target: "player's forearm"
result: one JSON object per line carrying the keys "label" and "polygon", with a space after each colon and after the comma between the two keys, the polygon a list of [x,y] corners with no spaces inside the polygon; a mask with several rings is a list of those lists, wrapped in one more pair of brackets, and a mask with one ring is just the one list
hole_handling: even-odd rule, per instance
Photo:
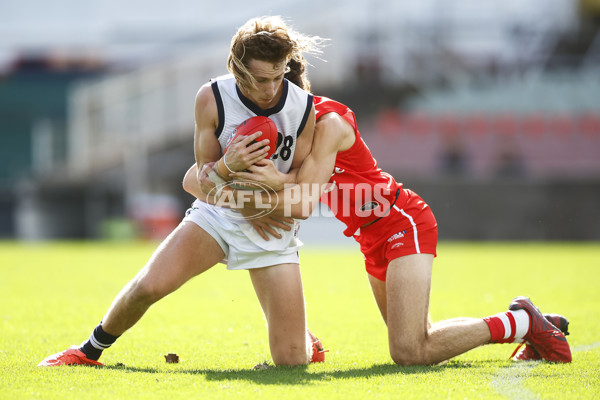
{"label": "player's forearm", "polygon": [[197,165],[195,164],[190,167],[186,173],[182,182],[183,190],[200,200],[211,204],[215,204],[217,199],[214,197],[214,193],[206,193],[202,191],[202,186],[199,182]]}
{"label": "player's forearm", "polygon": [[225,156],[222,156],[216,163],[214,168],[217,174],[223,179],[227,181],[230,181],[231,179],[230,175],[233,171],[229,169],[228,165],[226,163]]}
{"label": "player's forearm", "polygon": [[323,192],[325,185],[317,183],[302,183],[304,184],[289,185],[283,192],[283,201],[278,203],[276,209],[288,216],[301,219],[306,219],[311,215],[313,210],[317,205]]}
{"label": "player's forearm", "polygon": [[300,170],[300,168],[296,167],[298,168],[292,168],[286,175],[284,184],[290,184],[297,183],[298,173]]}
{"label": "player's forearm", "polygon": [[[199,185],[189,185],[186,178],[183,182],[183,189],[188,193],[200,200],[207,203],[215,205],[217,201],[213,195],[208,195],[201,191]],[[191,179],[196,179],[195,176]]]}
{"label": "player's forearm", "polygon": [[273,192],[279,192],[284,190],[287,186],[292,185],[297,183],[296,179],[297,179],[299,168],[291,169],[288,173],[279,173],[277,176],[277,180],[272,182],[266,183]]}
{"label": "player's forearm", "polygon": [[312,211],[319,201],[324,185],[314,183],[300,185],[296,184],[286,185],[284,189],[275,193],[262,191],[235,190],[234,197],[246,208],[250,208],[259,211],[263,211],[268,210],[275,215],[295,218],[300,219],[306,219],[311,215]]}

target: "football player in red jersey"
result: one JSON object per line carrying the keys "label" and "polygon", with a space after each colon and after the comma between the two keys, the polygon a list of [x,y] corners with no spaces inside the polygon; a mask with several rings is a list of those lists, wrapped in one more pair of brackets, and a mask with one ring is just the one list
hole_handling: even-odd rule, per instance
{"label": "football player in red jersey", "polygon": [[[287,217],[307,218],[319,199],[330,206],[336,217],[347,225],[344,234],[356,238],[365,257],[366,268],[375,299],[388,329],[389,346],[392,359],[399,365],[426,365],[439,363],[487,343],[528,343],[515,360],[542,359],[555,362],[571,362],[570,348],[563,333],[554,324],[567,320],[545,318],[528,298],[517,297],[510,303],[508,311],[484,318],[457,318],[432,324],[429,320],[429,301],[433,261],[436,254],[437,236],[437,223],[431,210],[421,197],[405,188],[390,175],[381,171],[359,133],[354,113],[345,105],[330,99],[315,96],[316,125],[311,154],[304,161],[299,169],[283,175],[272,167],[269,160],[259,161],[245,172],[232,173],[230,178],[255,181],[278,190],[290,183],[279,195],[277,204],[270,216],[250,221],[262,235],[271,234],[277,238],[270,225],[280,227]],[[193,194],[200,190],[193,166],[184,179],[184,189]],[[199,175],[204,184],[209,180],[206,170]],[[269,197],[264,197],[261,204],[269,201]]]}

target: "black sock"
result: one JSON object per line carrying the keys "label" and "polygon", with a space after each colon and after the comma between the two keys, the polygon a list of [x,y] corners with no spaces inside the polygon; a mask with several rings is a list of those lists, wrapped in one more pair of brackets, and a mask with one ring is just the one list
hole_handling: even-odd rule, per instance
{"label": "black sock", "polygon": [[98,360],[104,350],[111,346],[116,340],[119,336],[114,336],[107,333],[103,330],[100,323],[94,330],[87,341],[86,341],[80,346],[80,350],[86,355],[86,357],[92,360]]}

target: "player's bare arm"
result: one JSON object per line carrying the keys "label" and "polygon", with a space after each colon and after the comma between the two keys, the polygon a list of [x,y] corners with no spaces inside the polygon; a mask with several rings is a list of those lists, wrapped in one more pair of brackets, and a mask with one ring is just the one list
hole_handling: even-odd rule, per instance
{"label": "player's bare arm", "polygon": [[314,133],[316,124],[315,117],[315,109],[313,104],[311,110],[304,128],[297,138],[297,142],[296,147],[292,161],[291,167],[292,169],[300,167],[311,152],[313,142],[314,138]]}
{"label": "player's bare arm", "polygon": [[[282,216],[266,215],[259,218],[256,217],[257,213],[256,210],[249,208],[240,208],[239,210],[242,215],[252,217],[251,223],[264,240],[269,240],[269,235],[278,239],[282,236],[272,228],[280,228],[288,231],[292,229],[290,225],[294,222],[292,218],[286,218]],[[185,191],[198,198],[207,196],[203,193],[208,193],[214,186],[209,186],[205,189],[202,187],[210,181],[206,173],[207,165],[210,169],[212,163],[207,163],[199,173],[197,173],[197,167],[195,163],[188,169],[183,180],[183,187]],[[205,200],[214,204],[217,200],[211,197]],[[297,168],[294,174],[296,177]],[[269,161],[272,166],[273,164]]]}
{"label": "player's bare arm", "polygon": [[[309,217],[333,171],[337,152],[345,150],[351,147],[355,139],[355,133],[351,125],[336,113],[329,113],[319,118],[316,124],[311,153],[306,157],[299,170],[297,176],[296,184],[287,186],[284,190],[278,192],[278,200],[274,200],[272,196],[263,196],[262,200],[264,204],[272,203],[273,209],[269,215],[276,218],[289,217],[304,219]],[[252,173],[237,174],[249,180],[256,180]],[[266,184],[276,186],[283,183],[279,182],[265,182]],[[252,207],[252,200],[245,206]],[[277,177],[274,173],[270,176]]]}
{"label": "player's bare arm", "polygon": [[242,182],[246,181],[257,182],[269,188],[274,192],[278,192],[284,189],[286,184],[295,184],[297,181],[297,175],[300,168],[293,168],[287,173],[280,172],[275,166],[273,162],[269,159],[263,159],[253,165],[242,171],[236,172],[230,175],[232,179]]}
{"label": "player's bare arm", "polygon": [[[292,173],[285,174],[278,172],[270,160],[265,160],[250,168],[261,175],[253,175],[251,171],[249,180],[261,182],[275,190],[282,189],[286,183],[294,183],[297,172],[310,154],[314,138],[315,122],[315,110],[313,104],[307,122],[303,130],[298,137],[291,167]],[[289,216],[285,216],[282,210],[273,210],[275,211],[260,218],[254,218],[247,220],[261,236],[264,240],[269,240],[269,235],[278,238],[282,237],[273,228],[275,227],[287,230],[291,229],[290,224],[294,222]],[[252,200],[248,204],[244,204],[244,210],[240,210],[243,216],[245,214],[255,216],[257,210],[253,208]],[[236,179],[240,179],[240,173],[243,177],[244,172],[232,174]],[[260,166],[266,167],[260,172]]]}
{"label": "player's bare arm", "polygon": [[[216,102],[209,84],[205,84],[199,90],[196,96],[195,103],[195,124],[194,149],[196,173],[193,178],[197,182],[201,171],[206,172],[205,164],[215,162],[219,160],[221,153],[220,145],[214,133],[218,124],[218,115]],[[201,200],[206,201],[206,194],[200,190],[193,194]]]}
{"label": "player's bare arm", "polygon": [[[328,113],[320,118],[315,127],[315,134],[311,152],[302,165],[298,172],[296,185],[285,188],[283,200],[277,209],[291,210],[291,217],[305,219],[309,217],[314,207],[318,202],[323,191],[334,169],[337,153],[350,147],[354,141],[355,135],[353,128],[337,113]],[[292,205],[284,203],[289,200],[294,201]]]}
{"label": "player's bare arm", "polygon": [[[263,182],[271,187],[283,188],[285,183],[291,183],[295,182],[299,168],[310,153],[314,136],[315,122],[315,114],[313,105],[306,124],[298,139],[292,163],[292,173],[284,174],[277,171],[272,162],[265,159],[257,162],[253,165],[248,167],[252,172],[238,172],[230,175],[235,178],[244,180],[246,174],[254,181]],[[263,238],[268,239],[267,233],[276,238],[281,237],[271,227],[276,227],[288,230],[292,228],[285,224],[294,222],[283,215],[283,209],[275,214],[265,216],[261,218],[254,218],[250,221]],[[194,166],[186,174],[183,183],[184,189],[188,192],[197,197],[202,193],[202,189],[208,179],[207,176],[200,171],[199,180],[193,179],[194,173]],[[252,207],[252,204],[245,204],[251,214],[256,215],[255,211]],[[254,134],[248,137],[254,138],[260,134]],[[230,166],[230,159],[227,157],[227,165]],[[226,154],[229,158],[229,152],[233,150],[230,148]],[[258,146],[262,146],[262,142],[259,142]]]}

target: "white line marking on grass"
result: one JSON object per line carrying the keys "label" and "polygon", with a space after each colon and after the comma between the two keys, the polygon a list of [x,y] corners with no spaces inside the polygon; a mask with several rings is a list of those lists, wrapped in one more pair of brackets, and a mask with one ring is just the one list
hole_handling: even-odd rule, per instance
{"label": "white line marking on grass", "polygon": [[518,363],[502,370],[494,378],[491,383],[492,388],[494,388],[496,392],[510,399],[534,400],[539,398],[535,393],[522,386],[523,379],[534,366],[538,362],[529,362],[525,363]]}
{"label": "white line marking on grass", "polygon": [[572,352],[588,351],[600,347],[600,342],[596,342],[588,345],[580,345],[572,349]]}
{"label": "white line marking on grass", "polygon": [[[524,378],[526,378],[530,371],[542,361],[534,362],[517,362],[509,367],[501,370],[494,378],[491,383],[492,388],[498,393],[510,399],[537,400],[539,396],[522,385]],[[596,342],[588,345],[580,345],[571,349],[572,353],[592,350],[600,347],[600,342]]]}

